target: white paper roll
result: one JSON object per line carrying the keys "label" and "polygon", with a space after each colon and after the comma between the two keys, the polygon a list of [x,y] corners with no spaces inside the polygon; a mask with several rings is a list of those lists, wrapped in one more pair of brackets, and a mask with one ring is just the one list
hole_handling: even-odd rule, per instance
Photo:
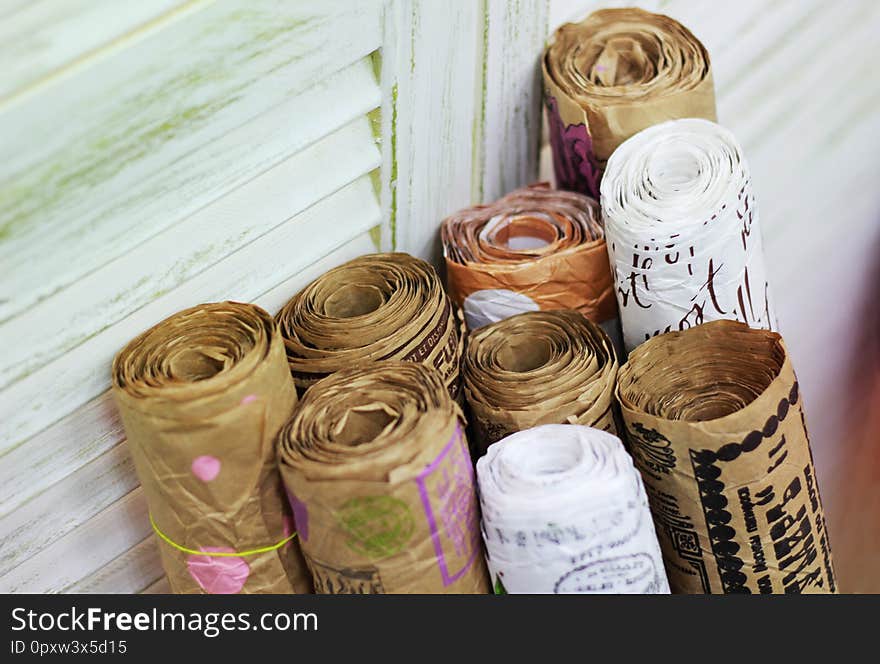
{"label": "white paper roll", "polygon": [[609,160],[601,186],[601,198],[607,241],[627,351],[660,333],[687,328],[716,319],[735,319],[756,328],[775,329],[776,323],[764,265],[760,227],[748,167],[733,133],[715,123],[698,118],[665,122],[639,132],[620,145]]}
{"label": "white paper roll", "polygon": [[515,433],[490,446],[486,454],[476,463],[482,511],[482,530],[492,582],[497,593],[669,593],[669,586],[641,478],[617,436],[584,426],[549,424]]}

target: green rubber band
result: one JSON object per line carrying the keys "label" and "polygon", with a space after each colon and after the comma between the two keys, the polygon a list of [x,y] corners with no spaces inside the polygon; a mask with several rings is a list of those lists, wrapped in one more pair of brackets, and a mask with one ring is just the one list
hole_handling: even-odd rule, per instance
{"label": "green rubber band", "polygon": [[295,532],[288,537],[273,545],[241,552],[209,552],[190,549],[182,546],[172,540],[159,529],[150,512],[149,516],[150,522],[155,533],[165,542],[176,549],[187,554],[214,557],[234,557],[249,556],[274,551],[280,548],[295,538],[298,533]]}

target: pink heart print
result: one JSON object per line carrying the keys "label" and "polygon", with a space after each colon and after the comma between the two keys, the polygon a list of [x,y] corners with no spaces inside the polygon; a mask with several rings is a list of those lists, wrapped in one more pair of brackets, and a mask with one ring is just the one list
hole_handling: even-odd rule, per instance
{"label": "pink heart print", "polygon": [[[211,556],[190,554],[187,560],[188,569],[192,577],[207,594],[235,594],[241,591],[248,578],[250,571],[249,565],[243,558],[236,556]],[[234,553],[234,549],[219,547],[201,547],[200,550],[209,553]]]}
{"label": "pink heart print", "polygon": [[191,465],[191,471],[197,478],[204,482],[209,482],[215,479],[221,470],[221,461],[215,457],[208,455],[203,455],[194,459]]}

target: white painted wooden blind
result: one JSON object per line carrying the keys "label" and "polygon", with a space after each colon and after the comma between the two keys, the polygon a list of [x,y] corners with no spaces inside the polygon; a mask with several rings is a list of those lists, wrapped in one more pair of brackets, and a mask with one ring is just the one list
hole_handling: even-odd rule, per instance
{"label": "white painted wooden blind", "polygon": [[376,250],[381,210],[374,183],[381,162],[375,118],[382,99],[376,68],[384,30],[383,2],[307,2],[71,0],[63,3],[5,1],[0,4],[0,255],[3,273],[0,300],[0,592],[129,592],[164,589],[158,557],[122,429],[108,394],[111,357],[128,339],[171,313],[199,302],[226,299],[254,301],[273,312],[312,277],[353,256]]}
{"label": "white painted wooden blind", "polygon": [[0,376],[0,592],[160,592],[166,590],[142,495],[108,390],[110,359],[130,338],[173,312],[199,302],[226,299],[254,301],[273,312],[306,283],[333,266],[366,252],[396,248],[436,260],[440,218],[461,207],[498,196],[535,178],[540,134],[540,82],[536,66],[546,31],[546,0],[455,0],[148,0],[0,1]]}

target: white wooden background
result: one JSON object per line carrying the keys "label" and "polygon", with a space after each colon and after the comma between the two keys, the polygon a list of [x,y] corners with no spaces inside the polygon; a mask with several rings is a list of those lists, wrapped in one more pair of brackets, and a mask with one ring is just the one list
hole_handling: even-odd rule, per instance
{"label": "white wooden background", "polygon": [[[472,202],[490,199],[535,178],[541,125],[537,60],[549,29],[600,4],[581,0],[259,0],[0,0],[0,422],[0,592],[134,592],[166,589],[123,433],[107,395],[110,359],[129,338],[181,307],[226,298],[256,301],[273,311],[310,279],[332,266],[375,248],[407,250],[431,259],[438,258],[437,227],[443,215]],[[878,75],[864,49],[880,31],[880,4],[872,0],[711,2],[678,0],[637,3],[681,18],[704,42],[712,54],[721,120],[739,135],[752,166],[783,328],[804,385],[819,474],[826,487],[839,477],[848,422],[864,419],[848,379],[870,262],[878,245],[880,132]],[[850,504],[838,492],[825,490],[829,506]],[[830,522],[832,538],[845,529],[846,519]]]}

